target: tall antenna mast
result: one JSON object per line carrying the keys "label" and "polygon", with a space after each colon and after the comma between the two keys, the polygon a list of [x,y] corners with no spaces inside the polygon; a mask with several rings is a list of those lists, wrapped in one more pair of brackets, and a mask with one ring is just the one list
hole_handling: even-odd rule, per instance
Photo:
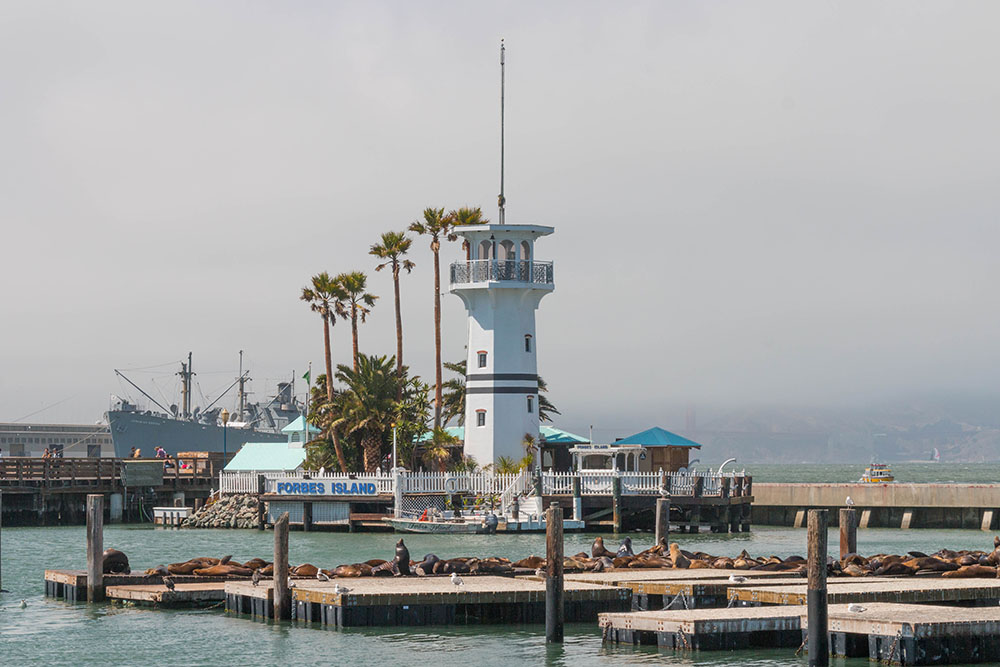
{"label": "tall antenna mast", "polygon": [[501,69],[501,149],[500,180],[500,193],[498,197],[499,215],[499,224],[505,224],[505,203],[506,203],[504,191],[504,113],[505,91],[505,51],[504,40],[501,39],[500,59]]}

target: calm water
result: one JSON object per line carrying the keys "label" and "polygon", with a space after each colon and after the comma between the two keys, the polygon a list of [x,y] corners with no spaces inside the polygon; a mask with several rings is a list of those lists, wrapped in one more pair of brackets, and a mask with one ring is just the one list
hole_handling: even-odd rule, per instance
{"label": "calm water", "polygon": [[[71,605],[42,597],[44,568],[85,568],[84,527],[59,528],[7,528],[2,533],[3,586],[11,592],[0,594],[0,663],[5,664],[143,664],[182,665],[293,664],[419,665],[431,659],[436,667],[455,665],[482,667],[513,664],[592,665],[654,664],[715,665],[806,665],[786,650],[680,656],[646,647],[603,647],[595,623],[569,626],[563,647],[545,647],[543,626],[430,628],[338,631],[289,624],[265,624],[228,616],[220,610],[168,611],[81,604]],[[198,556],[234,554],[236,560],[271,556],[274,535],[246,530],[176,530],[112,525],[105,530],[105,545],[126,551],[135,570]],[[392,556],[396,536],[389,534],[291,533],[290,561],[326,566]],[[544,536],[411,536],[405,538],[414,558],[432,551],[443,557],[462,555],[520,557],[544,553]],[[864,553],[950,548],[990,548],[993,536],[977,531],[904,531],[872,529],[859,532],[859,550]],[[749,534],[725,536],[707,534],[678,536],[683,547],[732,556],[744,548],[754,554],[805,554],[805,531],[762,527]],[[850,480],[855,474],[849,466],[802,467],[752,466],[755,479],[777,481],[789,477],[827,479],[837,473]],[[991,481],[988,471],[939,466],[933,468],[958,481]],[[567,535],[567,554],[588,550],[594,535]],[[648,534],[632,534],[635,545],[644,548],[652,541]],[[838,663],[861,667],[867,659]],[[25,599],[29,607],[20,610],[19,600]],[[905,465],[895,466],[902,478]],[[831,532],[830,545],[835,548],[836,538]]]}

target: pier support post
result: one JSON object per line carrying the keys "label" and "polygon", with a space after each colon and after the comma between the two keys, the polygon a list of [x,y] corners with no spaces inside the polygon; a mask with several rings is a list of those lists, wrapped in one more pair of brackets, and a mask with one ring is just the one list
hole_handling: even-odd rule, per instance
{"label": "pier support post", "polygon": [[655,528],[654,541],[656,545],[660,544],[661,539],[665,539],[669,540],[669,518],[670,502],[669,498],[661,497],[656,500],[655,523]]}
{"label": "pier support post", "polygon": [[847,553],[857,553],[857,517],[855,508],[841,508],[839,512],[840,557],[842,560]]}
{"label": "pier support post", "polygon": [[266,489],[265,484],[266,484],[264,475],[260,474],[258,476],[257,503],[257,529],[263,531],[265,528],[265,504],[263,498]]}
{"label": "pier support post", "polygon": [[808,511],[808,574],[807,597],[808,633],[808,664],[812,667],[817,666],[826,667],[829,663],[828,614],[827,599],[828,510],[823,509]]}
{"label": "pier support post", "polygon": [[574,520],[579,521],[583,520],[581,481],[579,475],[575,475],[572,479],[573,516]]}
{"label": "pier support post", "polygon": [[393,471],[393,494],[394,498],[393,505],[393,509],[394,517],[398,519],[403,517],[403,502],[402,473],[397,466]]}
{"label": "pier support post", "polygon": [[87,602],[101,602],[104,598],[103,573],[103,519],[104,499],[102,494],[88,494],[86,505],[87,537]]}
{"label": "pier support post", "polygon": [[563,513],[557,502],[553,502],[547,511],[546,522],[546,643],[562,643],[564,636],[564,546]]}
{"label": "pier support post", "polygon": [[273,595],[274,615],[274,620],[289,620],[291,616],[291,606],[290,591],[288,586],[289,572],[288,562],[289,516],[288,512],[284,512],[274,525],[273,583],[274,587]]}
{"label": "pier support post", "polygon": [[0,590],[2,590],[2,537],[3,497],[3,493],[0,489]]}
{"label": "pier support post", "polygon": [[303,532],[309,532],[312,528],[312,514],[313,504],[309,501],[303,501]]}
{"label": "pier support post", "polygon": [[621,477],[616,475],[612,479],[613,524],[613,532],[616,534],[621,532],[622,528],[622,513],[621,506],[622,484]]}

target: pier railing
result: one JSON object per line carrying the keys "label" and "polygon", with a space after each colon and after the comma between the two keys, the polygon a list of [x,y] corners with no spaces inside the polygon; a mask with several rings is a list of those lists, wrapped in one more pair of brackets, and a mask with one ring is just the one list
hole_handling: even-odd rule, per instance
{"label": "pier railing", "polygon": [[[574,477],[580,479],[581,496],[612,496],[613,479],[621,478],[621,495],[658,495],[663,491],[673,496],[739,497],[751,495],[750,477],[742,473],[654,472],[601,471],[543,472],[539,474],[542,495],[572,495]],[[405,495],[433,494],[499,495],[501,508],[511,505],[515,497],[533,495],[535,482],[533,473],[527,470],[515,474],[411,472],[399,472],[400,492]],[[219,487],[222,493],[256,493],[258,488],[258,474],[265,476],[265,492],[274,493],[278,481],[303,480],[338,482],[352,481],[374,483],[379,494],[390,495],[395,492],[396,477],[387,473],[361,473],[346,475],[338,473],[266,472],[221,472],[219,478]]]}
{"label": "pier railing", "polygon": [[0,462],[0,486],[6,487],[19,486],[44,487],[57,486],[61,487],[81,485],[97,486],[122,484],[124,466],[132,462],[164,461],[163,485],[212,484],[216,474],[216,462],[209,459],[182,459],[189,467],[181,468],[181,462],[177,458],[159,459],[123,459],[107,457],[77,457],[55,458],[29,457],[1,457]]}

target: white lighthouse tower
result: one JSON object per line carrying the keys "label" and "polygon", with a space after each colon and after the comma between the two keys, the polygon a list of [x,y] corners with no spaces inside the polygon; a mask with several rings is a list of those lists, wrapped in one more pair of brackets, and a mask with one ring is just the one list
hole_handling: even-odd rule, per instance
{"label": "white lighthouse tower", "polygon": [[526,434],[537,440],[539,432],[537,356],[538,342],[535,326],[535,312],[542,298],[554,289],[553,263],[534,259],[535,239],[553,233],[553,227],[530,225],[486,224],[453,228],[454,232],[468,241],[469,259],[451,264],[450,291],[462,299],[468,312],[468,348],[466,381],[465,454],[481,465],[495,462],[500,455],[519,461],[525,454],[523,443]]}

